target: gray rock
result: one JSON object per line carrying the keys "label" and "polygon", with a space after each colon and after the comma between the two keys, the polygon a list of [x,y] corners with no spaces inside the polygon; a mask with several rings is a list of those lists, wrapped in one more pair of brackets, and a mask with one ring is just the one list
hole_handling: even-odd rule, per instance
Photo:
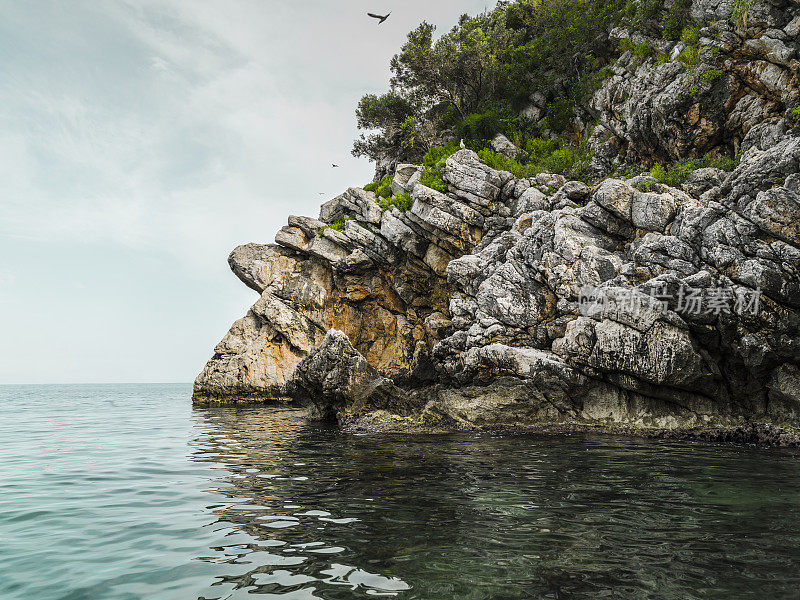
{"label": "gray rock", "polygon": [[456,196],[479,206],[487,206],[499,196],[501,189],[507,180],[497,171],[489,167],[480,161],[476,153],[470,150],[463,149],[450,156],[446,161],[443,175],[445,179],[451,186]]}
{"label": "gray rock", "polygon": [[408,412],[408,395],[380,373],[354,348],[345,333],[331,328],[318,348],[299,363],[294,372],[290,387],[292,394],[312,403],[317,418],[324,419],[338,418],[341,424],[364,413],[377,410],[388,410],[394,413]]}
{"label": "gray rock", "polygon": [[509,140],[505,135],[498,133],[491,141],[492,148],[497,152],[511,158],[516,158],[520,153],[520,149]]}
{"label": "gray rock", "polygon": [[[459,150],[444,162],[445,195],[419,184],[420,168],[387,159],[378,166],[381,173],[396,171],[395,190],[413,194],[410,211],[380,210],[375,195],[353,187],[323,206],[319,220],[293,216],[276,237],[276,245],[250,244],[236,248],[228,261],[236,276],[261,295],[248,314],[233,325],[194,384],[198,400],[290,399],[314,404],[317,416],[334,417],[351,426],[476,427],[558,424],[669,428],[692,427],[736,427],[745,422],[800,427],[800,133],[785,111],[800,102],[795,13],[783,0],[753,4],[747,31],[734,32],[728,20],[730,0],[694,0],[691,10],[711,23],[701,31],[701,64],[689,70],[679,61],[642,61],[625,52],[573,126],[593,152],[596,172],[633,167],[644,174],[655,161],[665,165],[706,154],[742,157],[731,173],[705,167],[689,174],[680,190],[645,176],[603,179],[594,188],[548,172],[524,180],[486,166],[472,150]],[[669,55],[682,47],[634,36]],[[613,39],[632,35],[621,28],[610,33]],[[547,105],[544,96],[532,102],[538,109]],[[341,219],[342,231],[327,226]]]}
{"label": "gray rock", "polygon": [[[422,168],[419,166],[411,164],[401,164],[396,167],[395,176],[391,185],[392,194],[405,193],[409,193],[413,190],[413,185],[418,182],[421,174]],[[414,180],[412,184],[412,177]]]}

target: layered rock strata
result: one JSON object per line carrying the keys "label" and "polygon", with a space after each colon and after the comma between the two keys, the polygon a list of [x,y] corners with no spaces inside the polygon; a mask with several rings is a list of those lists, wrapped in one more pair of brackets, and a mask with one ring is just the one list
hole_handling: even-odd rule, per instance
{"label": "layered rock strata", "polygon": [[[369,428],[583,426],[642,431],[741,431],[743,427],[787,427],[791,433],[773,439],[795,439],[800,423],[800,128],[790,109],[798,103],[798,14],[790,3],[755,3],[746,32],[718,19],[702,31],[700,71],[679,63],[680,44],[662,43],[668,62],[636,61],[626,53],[590,104],[600,123],[589,134],[597,171],[607,173],[621,163],[672,160],[710,152],[741,157],[732,173],[710,168],[695,170],[680,187],[669,187],[646,175],[606,178],[592,187],[551,173],[522,179],[488,167],[469,149],[449,157],[442,172],[449,191],[443,194],[420,184],[420,166],[399,164],[392,189],[412,196],[410,210],[382,209],[375,194],[354,187],[323,205],[318,219],[293,215],[271,245],[249,244],[235,249],[228,260],[234,273],[260,296],[247,314],[233,325],[194,384],[197,402],[285,401],[311,405],[316,416]],[[692,9],[708,16],[727,9],[721,3],[695,2]],[[701,76],[712,60],[720,74]]]}

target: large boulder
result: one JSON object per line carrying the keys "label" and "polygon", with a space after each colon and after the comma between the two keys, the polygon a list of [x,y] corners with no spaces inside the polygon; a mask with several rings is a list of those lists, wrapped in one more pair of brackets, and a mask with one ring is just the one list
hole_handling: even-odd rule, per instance
{"label": "large boulder", "polygon": [[402,414],[409,413],[408,394],[393,384],[391,380],[381,375],[352,345],[346,334],[335,329],[330,329],[321,344],[296,367],[290,387],[294,396],[309,401],[314,408],[316,417],[322,419],[338,418],[342,424],[372,411],[383,410]]}

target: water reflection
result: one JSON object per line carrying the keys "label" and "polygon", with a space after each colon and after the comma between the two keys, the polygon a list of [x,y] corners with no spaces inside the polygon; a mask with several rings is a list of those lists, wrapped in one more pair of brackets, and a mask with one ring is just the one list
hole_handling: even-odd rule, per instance
{"label": "water reflection", "polygon": [[732,447],[659,443],[616,438],[475,435],[423,436],[352,436],[306,422],[300,413],[288,409],[195,409],[204,426],[193,444],[194,460],[212,463],[221,469],[214,491],[230,500],[211,507],[225,542],[200,559],[220,565],[223,575],[201,598],[241,598],[337,599],[382,596],[425,599],[596,598],[739,598],[790,597],[800,586],[800,532],[797,519],[800,508],[800,462],[792,454]]}

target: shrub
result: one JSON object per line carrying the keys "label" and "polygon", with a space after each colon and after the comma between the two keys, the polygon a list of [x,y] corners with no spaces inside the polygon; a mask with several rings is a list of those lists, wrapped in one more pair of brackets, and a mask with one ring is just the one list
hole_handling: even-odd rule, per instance
{"label": "shrub", "polygon": [[374,191],[379,198],[387,198],[391,197],[391,185],[395,176],[393,173],[382,178],[381,180],[365,185],[363,189],[366,191]]}
{"label": "shrub", "polygon": [[393,206],[398,208],[403,213],[410,209],[413,204],[413,201],[410,195],[403,193],[399,193],[388,199],[384,198],[378,199],[378,204],[383,211],[389,210]]}
{"label": "shrub", "polygon": [[444,146],[434,146],[429,149],[423,157],[423,165],[426,167],[434,168],[441,171],[444,161],[461,148],[460,146],[454,143],[450,143]]}
{"label": "shrub", "polygon": [[723,75],[723,71],[719,70],[707,70],[695,78],[694,82],[690,90],[691,95],[695,95],[699,92],[701,87],[704,82],[712,82],[718,79]]}
{"label": "shrub", "polygon": [[420,180],[421,184],[440,192],[447,193],[447,183],[442,179],[442,174],[445,162],[450,156],[460,149],[460,146],[454,143],[450,143],[444,146],[434,146],[429,149],[423,157],[423,169]]}
{"label": "shrub", "polygon": [[800,122],[800,105],[796,106],[796,107],[789,111],[788,116],[790,122],[796,123]]}
{"label": "shrub", "polygon": [[474,113],[467,115],[457,127],[458,137],[479,142],[484,143],[490,139],[497,133],[506,129],[505,122],[512,116],[504,113],[506,112],[496,108],[492,108],[484,112],[478,113]]}
{"label": "shrub", "polygon": [[625,10],[628,21],[631,27],[636,30],[646,30],[650,24],[659,14],[663,8],[664,3],[663,0],[630,0],[626,3]]}
{"label": "shrub", "polygon": [[687,46],[693,47],[699,45],[700,31],[702,27],[702,23],[700,21],[696,21],[684,27],[681,34],[681,41]]}
{"label": "shrub", "polygon": [[623,38],[620,43],[620,49],[623,51],[629,51],[636,57],[643,60],[653,55],[654,51],[646,41],[636,43],[630,38]]}
{"label": "shrub", "polygon": [[729,19],[734,26],[740,33],[745,32],[748,26],[749,14],[751,8],[755,1],[756,0],[734,0]]}
{"label": "shrub", "polygon": [[659,164],[655,164],[650,172],[650,176],[659,181],[663,182],[666,178],[667,174],[663,166]]}
{"label": "shrub", "polygon": [[699,159],[685,159],[676,163],[667,171],[662,165],[656,164],[651,170],[651,176],[655,179],[670,186],[675,187],[682,185],[691,173],[701,168],[711,167],[720,169],[726,171],[732,171],[739,163],[739,158],[719,157],[714,158],[707,155]]}
{"label": "shrub", "polygon": [[525,148],[528,154],[526,161],[521,161],[510,158],[486,148],[479,151],[478,156],[489,166],[495,169],[511,172],[517,178],[532,177],[540,173],[546,172],[564,175],[572,179],[589,180],[589,166],[592,155],[579,148],[574,148],[555,140],[532,139],[528,141]]}
{"label": "shrub", "polygon": [[405,193],[399,193],[392,198],[392,204],[398,208],[401,212],[405,212],[411,208],[413,201],[410,195]]}
{"label": "shrub", "polygon": [[343,219],[338,219],[329,225],[329,228],[339,232],[343,231],[344,227],[344,223]]}
{"label": "shrub", "polygon": [[695,66],[700,64],[700,47],[687,47],[679,54],[678,59],[685,64],[689,66]]}
{"label": "shrub", "polygon": [[443,193],[447,193],[447,185],[440,173],[437,169],[429,167],[424,167],[420,180],[421,184],[435,190]]}
{"label": "shrub", "polygon": [[504,155],[500,154],[489,148],[484,148],[477,153],[481,160],[490,167],[497,170],[509,171],[516,177],[528,177],[536,173],[528,165],[521,163],[513,158],[509,158]]}
{"label": "shrub", "polygon": [[691,9],[692,0],[674,0],[664,25],[663,34],[664,38],[669,40],[676,41],[681,38],[681,33],[691,20],[690,8]]}

